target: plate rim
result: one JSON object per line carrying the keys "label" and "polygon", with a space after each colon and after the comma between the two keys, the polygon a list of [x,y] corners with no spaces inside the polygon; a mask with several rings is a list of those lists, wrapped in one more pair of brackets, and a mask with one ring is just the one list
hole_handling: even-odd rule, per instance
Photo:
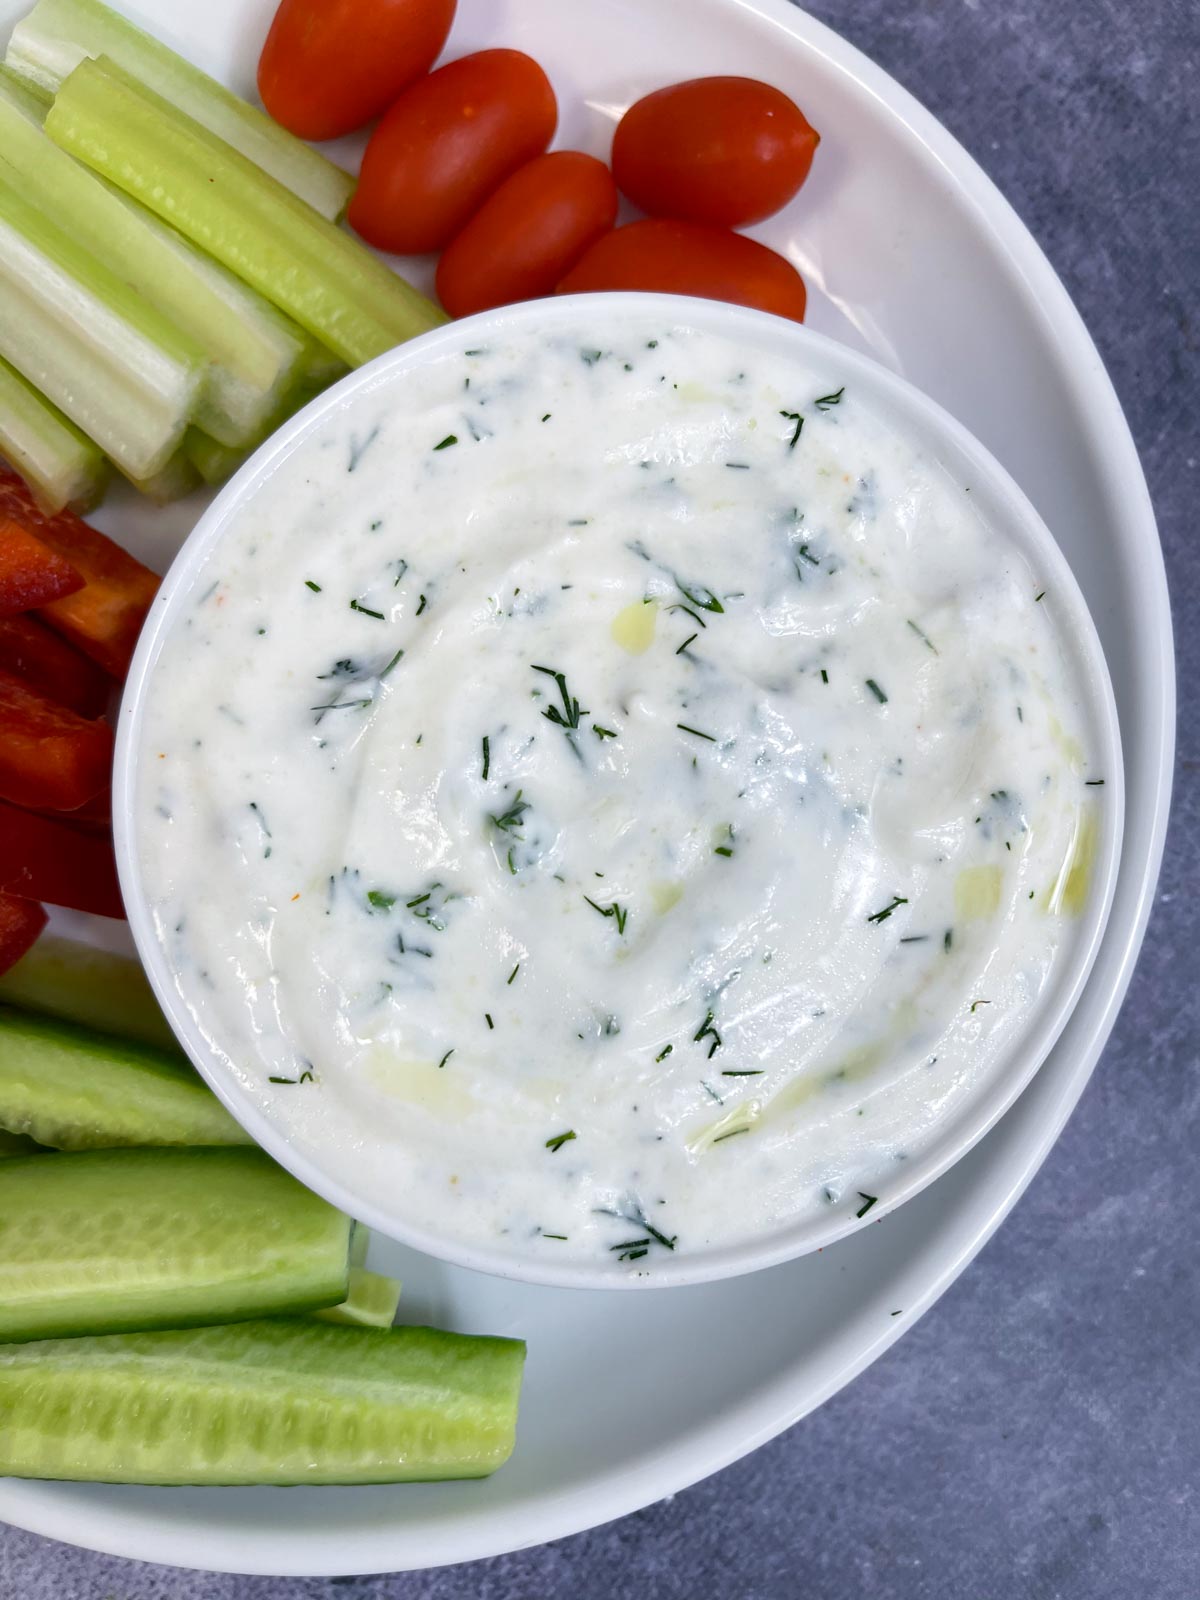
{"label": "plate rim", "polygon": [[[565,1490],[541,1501],[539,1530],[534,1536],[506,1531],[514,1518],[501,1507],[427,1529],[418,1537],[377,1527],[357,1533],[366,1564],[346,1564],[344,1535],[294,1531],[286,1538],[226,1530],[218,1544],[208,1530],[164,1521],[148,1527],[145,1512],[111,1507],[80,1517],[36,1480],[0,1481],[0,1516],[16,1527],[101,1553],[177,1567],[249,1575],[296,1577],[408,1571],[482,1559],[556,1540],[632,1513],[730,1465],[801,1420],[877,1359],[936,1302],[994,1233],[1042,1165],[1086,1085],[1116,1021],[1142,945],[1162,861],[1173,777],[1176,693],[1171,628],[1159,628],[1142,659],[1162,686],[1154,735],[1158,769],[1148,776],[1154,805],[1130,914],[1123,923],[1111,919],[1103,943],[1118,949],[1116,977],[1040,1130],[1007,1165],[1002,1191],[984,1217],[975,1219],[929,1277],[902,1320],[885,1323],[798,1399],[788,1372],[779,1373],[725,1418],[698,1424],[628,1470],[610,1469],[583,1490]],[[1088,418],[1107,414],[1105,486],[1116,520],[1140,531],[1147,551],[1138,577],[1155,610],[1169,623],[1170,611],[1164,559],[1148,488],[1119,398],[1082,317],[1046,254],[1002,192],[954,135],[904,86],[831,27],[787,0],[711,0],[753,19],[775,25],[870,95],[900,121],[971,210],[1013,269],[1056,345],[1071,352],[1074,387],[1092,386],[1080,409]]]}

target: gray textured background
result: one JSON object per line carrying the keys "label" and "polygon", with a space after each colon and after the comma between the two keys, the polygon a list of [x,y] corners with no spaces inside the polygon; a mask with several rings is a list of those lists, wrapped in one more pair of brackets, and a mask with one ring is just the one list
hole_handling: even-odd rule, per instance
{"label": "gray textured background", "polygon": [[910,1335],[825,1408],[747,1460],[675,1498],[621,1522],[544,1549],[422,1575],[309,1582],[216,1578],[90,1555],[0,1528],[0,1600],[512,1600],[569,1594],[576,1600],[728,1596],[745,1600],[1199,1600],[1200,1583],[1200,1267],[1195,1242],[1200,1106],[1200,917],[1200,706],[1200,390],[1195,319],[1200,318],[1200,8],[1188,0],[822,0],[809,6],[908,85],[978,157],[1030,225],[1080,305],[1124,401],[1155,499],[1171,579],[1179,659],[1181,720],[1173,830],[1147,945],[1114,1038],[1072,1122],[1034,1185],[979,1260]]}

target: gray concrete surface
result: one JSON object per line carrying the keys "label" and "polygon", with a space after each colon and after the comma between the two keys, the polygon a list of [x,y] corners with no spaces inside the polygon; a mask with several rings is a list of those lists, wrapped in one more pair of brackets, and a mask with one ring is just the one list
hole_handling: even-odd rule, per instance
{"label": "gray concrete surface", "polygon": [[1196,1236],[1200,1007],[1200,397],[1197,348],[1200,290],[1200,9],[1190,0],[821,0],[811,7],[909,86],[979,158],[1030,225],[1079,303],[1124,399],[1154,495],[1171,578],[1179,655],[1181,723],[1173,833],[1147,944],[1117,1031],[1076,1115],[1031,1190],[976,1263],[907,1338],[824,1409],[750,1458],[664,1504],[558,1545],[468,1567],[402,1577],[307,1582],[214,1578],[92,1556],[12,1530],[0,1530],[0,1600],[525,1600],[529,1597],[785,1600],[1191,1600],[1200,1598],[1200,1296]]}

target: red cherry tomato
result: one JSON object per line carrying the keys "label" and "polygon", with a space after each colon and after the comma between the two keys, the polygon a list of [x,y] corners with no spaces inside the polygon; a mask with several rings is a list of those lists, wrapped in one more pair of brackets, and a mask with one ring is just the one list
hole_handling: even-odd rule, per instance
{"label": "red cherry tomato", "polygon": [[373,246],[405,255],[440,249],[458,232],[484,201],[512,172],[546,150],[558,120],[554,92],[539,64],[515,50],[494,49],[467,56],[446,65],[409,88],[390,109],[372,135],[364,155],[359,182],[347,213],[352,226]]}
{"label": "red cherry tomato", "polygon": [[269,115],[293,133],[306,139],[325,140],[349,133],[382,113],[410,83],[427,73],[446,42],[455,13],[456,0],[281,0],[260,56],[257,81],[260,95]]}
{"label": "red cherry tomato", "polygon": [[805,317],[806,291],[802,277],[781,255],[742,235],[723,229],[669,219],[644,219],[619,228],[601,238],[557,285],[559,294],[609,290],[638,290],[679,294],[743,304],[799,321]]}
{"label": "red cherry tomato", "polygon": [[560,151],[539,156],[509,177],[447,246],[438,265],[436,283],[441,304],[454,317],[552,293],[559,280],[596,239],[614,227],[618,202],[616,187],[608,168],[596,158],[579,152]]}
{"label": "red cherry tomato", "polygon": [[776,212],[793,197],[807,177],[820,137],[787,95],[765,83],[742,77],[709,77],[687,81],[650,94],[630,107],[617,127],[612,150],[613,171],[620,191],[648,214],[732,227],[754,223]]}

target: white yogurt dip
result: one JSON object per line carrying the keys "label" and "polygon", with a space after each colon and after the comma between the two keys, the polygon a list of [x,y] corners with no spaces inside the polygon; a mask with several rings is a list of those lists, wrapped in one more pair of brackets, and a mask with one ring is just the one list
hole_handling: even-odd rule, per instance
{"label": "white yogurt dip", "polygon": [[142,877],[180,995],[247,1093],[319,1168],[379,1208],[457,1244],[632,1273],[820,1215],[867,1216],[897,1174],[959,1114],[1028,1032],[1085,904],[1106,789],[1087,744],[1085,702],[1035,571],[973,508],[970,494],[840,378],[834,355],[812,368],[637,313],[598,327],[582,307],[570,331],[452,351],[331,415],[235,516],[198,575],[145,690],[137,828]]}

